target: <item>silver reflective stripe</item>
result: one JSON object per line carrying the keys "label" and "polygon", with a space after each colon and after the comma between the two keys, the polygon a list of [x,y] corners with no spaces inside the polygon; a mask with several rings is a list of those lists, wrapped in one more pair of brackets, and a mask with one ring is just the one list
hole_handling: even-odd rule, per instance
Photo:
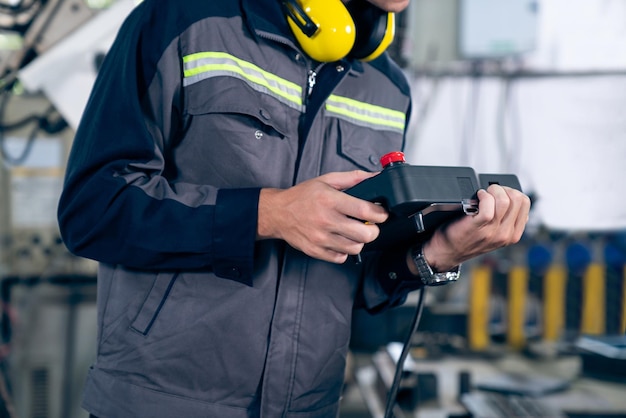
{"label": "silver reflective stripe", "polygon": [[253,64],[226,53],[220,52],[200,52],[183,57],[184,75],[183,85],[187,86],[212,77],[224,76],[237,78],[245,82],[255,90],[273,97],[291,107],[302,112],[304,108],[302,98],[302,87],[294,83],[268,72]]}
{"label": "silver reflective stripe", "polygon": [[329,115],[335,117],[343,119],[360,126],[368,127],[377,130],[383,130],[404,133],[406,121],[406,114],[400,111],[395,110],[335,95],[331,95],[327,100],[325,108]]}

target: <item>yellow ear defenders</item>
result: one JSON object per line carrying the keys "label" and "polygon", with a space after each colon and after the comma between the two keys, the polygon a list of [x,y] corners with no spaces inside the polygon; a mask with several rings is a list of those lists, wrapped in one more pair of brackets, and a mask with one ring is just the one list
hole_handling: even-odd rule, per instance
{"label": "yellow ear defenders", "polygon": [[287,15],[288,23],[302,49],[314,60],[322,62],[331,62],[339,60],[347,56],[365,61],[372,60],[382,54],[393,40],[395,32],[395,25],[394,14],[380,9],[364,0],[352,0],[345,4],[340,0],[283,0],[283,7]]}

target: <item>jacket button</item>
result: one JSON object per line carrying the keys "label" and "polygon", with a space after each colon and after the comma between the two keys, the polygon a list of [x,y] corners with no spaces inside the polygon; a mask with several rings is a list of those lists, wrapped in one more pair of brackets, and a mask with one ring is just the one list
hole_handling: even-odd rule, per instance
{"label": "jacket button", "polygon": [[370,155],[369,158],[369,162],[373,165],[377,165],[379,162],[379,158],[374,155]]}
{"label": "jacket button", "polygon": [[240,278],[241,276],[241,272],[238,267],[232,266],[234,267],[230,267],[228,271],[228,276],[231,278]]}

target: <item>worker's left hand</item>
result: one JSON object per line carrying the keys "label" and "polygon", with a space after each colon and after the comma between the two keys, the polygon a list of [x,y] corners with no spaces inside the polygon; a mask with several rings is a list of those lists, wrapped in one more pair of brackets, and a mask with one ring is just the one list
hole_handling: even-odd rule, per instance
{"label": "worker's left hand", "polygon": [[485,189],[479,190],[477,196],[479,200],[478,214],[469,216],[463,216],[457,220],[438,229],[424,247],[424,254],[430,265],[438,271],[447,271],[467,260],[489,252],[518,242],[521,238],[529,218],[530,204],[530,199],[523,193],[514,189],[498,185],[492,185]]}

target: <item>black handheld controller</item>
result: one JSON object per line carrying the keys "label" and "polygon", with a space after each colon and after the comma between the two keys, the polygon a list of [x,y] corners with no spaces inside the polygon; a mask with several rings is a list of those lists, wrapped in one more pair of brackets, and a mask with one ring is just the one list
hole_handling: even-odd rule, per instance
{"label": "black handheld controller", "polygon": [[403,244],[409,244],[428,237],[440,225],[462,215],[471,215],[477,213],[478,207],[477,191],[494,183],[514,188],[521,191],[521,186],[516,176],[512,174],[476,174],[473,168],[453,166],[430,166],[410,165],[406,163],[402,152],[395,152],[384,155],[381,159],[383,170],[378,174],[344,191],[356,197],[383,205],[388,211],[390,215],[387,221],[380,225],[380,235],[375,241],[366,245],[366,249],[381,249]]}

